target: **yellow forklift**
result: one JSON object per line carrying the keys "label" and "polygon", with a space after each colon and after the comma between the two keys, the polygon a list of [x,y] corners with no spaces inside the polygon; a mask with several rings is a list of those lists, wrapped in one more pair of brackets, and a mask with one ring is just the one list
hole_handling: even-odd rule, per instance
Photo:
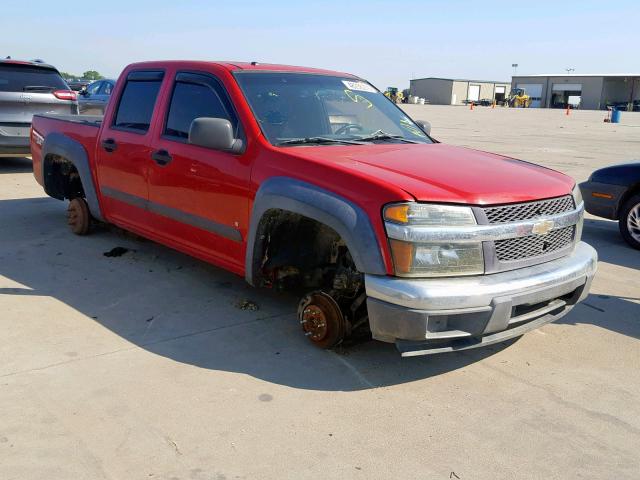
{"label": "yellow forklift", "polygon": [[514,108],[529,108],[531,104],[531,97],[525,93],[527,92],[522,88],[515,88],[511,90],[511,91],[509,96],[507,100],[507,106]]}
{"label": "yellow forklift", "polygon": [[404,97],[403,92],[401,91],[396,87],[388,87],[384,94],[386,96],[395,103],[403,103]]}

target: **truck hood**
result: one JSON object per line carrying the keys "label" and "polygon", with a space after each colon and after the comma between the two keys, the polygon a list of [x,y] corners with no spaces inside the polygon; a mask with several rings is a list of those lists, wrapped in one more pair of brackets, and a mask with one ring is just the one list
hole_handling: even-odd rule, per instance
{"label": "truck hood", "polygon": [[296,156],[316,162],[330,163],[339,168],[349,170],[357,174],[399,187],[420,201],[427,201],[487,205],[529,201],[560,196],[570,193],[575,183],[572,178],[553,170],[523,161],[495,154],[443,144],[379,144],[375,145],[349,146],[294,147]]}

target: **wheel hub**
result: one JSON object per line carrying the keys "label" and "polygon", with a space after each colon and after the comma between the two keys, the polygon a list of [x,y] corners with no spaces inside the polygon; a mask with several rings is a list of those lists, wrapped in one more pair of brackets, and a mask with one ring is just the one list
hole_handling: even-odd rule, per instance
{"label": "wheel hub", "polygon": [[323,292],[318,291],[305,296],[301,301],[298,310],[298,318],[305,334],[314,344],[322,348],[330,348],[341,342],[344,338],[346,330],[346,322],[339,306],[331,296]]}
{"label": "wheel hub", "polygon": [[84,235],[88,233],[91,219],[89,210],[85,200],[81,198],[75,198],[70,201],[67,211],[67,222],[72,232],[78,235]]}
{"label": "wheel hub", "polygon": [[325,315],[319,306],[312,304],[304,308],[301,321],[305,332],[312,340],[317,341],[321,340],[326,337],[327,331],[327,324]]}
{"label": "wheel hub", "polygon": [[73,229],[77,227],[80,223],[82,218],[82,213],[81,209],[77,203],[71,202],[68,207],[67,213],[68,225]]}

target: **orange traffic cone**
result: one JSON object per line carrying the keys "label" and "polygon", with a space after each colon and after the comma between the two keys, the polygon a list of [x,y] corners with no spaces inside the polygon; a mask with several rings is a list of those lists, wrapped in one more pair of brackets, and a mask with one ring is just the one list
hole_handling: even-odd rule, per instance
{"label": "orange traffic cone", "polygon": [[470,104],[470,110],[473,110],[474,108],[474,104],[473,100]]}
{"label": "orange traffic cone", "polygon": [[566,115],[569,116],[570,114],[570,104],[567,104]]}

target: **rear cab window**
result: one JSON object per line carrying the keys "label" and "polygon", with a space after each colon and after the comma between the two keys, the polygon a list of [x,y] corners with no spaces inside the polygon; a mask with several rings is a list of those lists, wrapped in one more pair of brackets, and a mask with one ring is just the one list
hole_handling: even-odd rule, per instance
{"label": "rear cab window", "polygon": [[176,75],[162,136],[170,140],[186,142],[191,124],[194,119],[202,117],[221,118],[229,120],[233,126],[235,138],[242,138],[239,121],[231,102],[222,84],[213,76],[203,73],[195,73],[181,72]]}
{"label": "rear cab window", "polygon": [[164,75],[164,71],[135,71],[129,73],[126,80],[111,127],[114,129],[128,131],[140,134],[144,134],[149,130],[154,110],[155,105]]}
{"label": "rear cab window", "polygon": [[0,92],[23,92],[27,91],[38,92],[50,92],[56,90],[69,90],[69,87],[60,75],[56,69],[30,65],[25,65],[0,62]]}

